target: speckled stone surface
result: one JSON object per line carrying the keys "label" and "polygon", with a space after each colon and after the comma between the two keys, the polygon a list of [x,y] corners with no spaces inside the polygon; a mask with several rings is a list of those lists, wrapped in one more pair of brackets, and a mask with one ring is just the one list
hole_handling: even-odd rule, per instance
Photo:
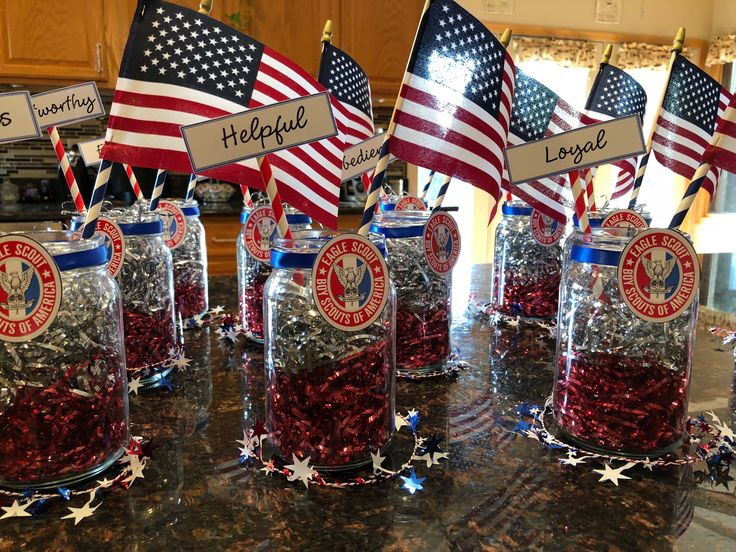
{"label": "speckled stone surface", "polygon": [[[0,520],[0,551],[31,550],[168,550],[346,551],[573,550],[736,550],[736,503],[732,486],[696,485],[690,468],[664,473],[629,470],[632,480],[622,481],[619,487],[598,482],[590,467],[561,468],[558,453],[544,451],[536,442],[501,431],[496,423],[522,402],[539,403],[551,392],[553,344],[538,328],[498,330],[462,314],[470,292],[480,299],[490,296],[490,267],[477,265],[469,278],[456,280],[453,344],[472,366],[452,381],[399,382],[396,401],[400,412],[415,407],[422,411],[421,433],[439,432],[450,455],[449,463],[417,471],[426,478],[424,490],[411,497],[393,480],[374,487],[334,490],[291,484],[239,468],[237,443],[246,420],[263,409],[263,375],[259,350],[241,343],[234,350],[219,343],[209,331],[187,332],[186,352],[193,360],[191,370],[174,376],[174,391],[153,391],[131,399],[133,433],[152,439],[153,457],[144,475],[128,492],[117,491],[108,496],[94,516],[77,525],[58,519],[67,512],[60,502],[39,518]],[[692,381],[691,412],[713,410],[723,419],[736,423],[731,413],[736,404],[731,394],[734,367],[730,350],[719,350],[718,340],[700,331]],[[212,278],[210,303],[236,312],[237,288],[234,278]],[[466,420],[457,414],[470,407],[481,414]]]}

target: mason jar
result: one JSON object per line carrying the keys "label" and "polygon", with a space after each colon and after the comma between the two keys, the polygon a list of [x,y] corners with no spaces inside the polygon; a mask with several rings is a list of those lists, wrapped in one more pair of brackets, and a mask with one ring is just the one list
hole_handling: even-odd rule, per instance
{"label": "mason jar", "polygon": [[[292,460],[292,453],[301,459],[310,458],[310,464],[326,469],[348,468],[370,463],[370,456],[388,443],[394,431],[395,358],[394,347],[395,292],[389,282],[387,303],[376,320],[365,328],[354,332],[338,329],[326,321],[319,312],[312,293],[312,268],[318,253],[332,233],[317,230],[297,233],[292,240],[278,239],[271,251],[272,273],[264,288],[264,305],[266,404],[266,422],[271,444],[282,458]],[[383,236],[371,234],[370,238],[381,252],[386,253]]]}
{"label": "mason jar", "polygon": [[[271,267],[268,261],[261,261],[249,253],[245,244],[245,225],[253,208],[244,207],[241,213],[241,229],[238,236],[236,250],[238,273],[238,290],[240,318],[243,329],[248,339],[257,343],[263,343],[263,287],[271,272]],[[284,206],[287,217],[287,221],[292,232],[302,231],[311,228],[312,219],[308,216],[287,205]]]}
{"label": "mason jar", "polygon": [[697,311],[697,288],[695,299],[680,315],[665,323],[644,320],[631,311],[619,292],[617,268],[622,251],[638,231],[632,228],[600,228],[587,235],[577,231],[569,238],[571,243],[569,256],[565,260],[560,293],[560,308],[558,318],[555,384],[553,394],[554,417],[563,435],[583,447],[600,452],[643,457],[663,455],[678,447],[685,430]]}
{"label": "mason jar", "polygon": [[207,251],[206,247],[205,230],[199,218],[200,213],[198,203],[194,200],[188,200],[169,199],[168,201],[180,208],[186,220],[186,233],[181,244],[171,250],[173,263],[175,308],[177,315],[185,320],[206,314],[209,310],[208,291]]}
{"label": "mason jar", "polygon": [[[0,318],[17,322],[25,316],[36,318],[41,307],[34,314],[35,302],[48,304],[49,289],[57,289],[60,296],[57,314],[46,317],[46,330],[25,341],[16,341],[17,337],[4,337],[0,349],[0,486],[15,488],[51,488],[69,484],[93,476],[107,468],[121,456],[129,442],[129,415],[120,290],[106,269],[107,251],[101,235],[84,240],[66,231],[9,234],[35,240],[51,257],[58,270],[59,280],[54,280],[53,271],[33,264],[7,256],[0,260],[1,283]],[[13,276],[18,276],[22,284],[16,287]]]}
{"label": "mason jar", "polygon": [[[492,309],[503,316],[518,317],[525,319],[552,319],[557,315],[559,286],[562,267],[562,239],[544,246],[532,235],[532,219],[533,209],[525,203],[520,201],[506,202],[502,207],[502,218],[497,227],[495,237],[495,250],[492,271]],[[559,223],[547,219],[546,223],[552,228]]]}
{"label": "mason jar", "polygon": [[404,211],[395,211],[374,216],[370,231],[385,236],[388,256],[387,262],[397,297],[396,324],[396,364],[399,375],[409,375],[434,371],[442,368],[450,356],[451,294],[451,276],[438,276],[429,266],[424,255],[423,242],[424,227],[432,212]]}

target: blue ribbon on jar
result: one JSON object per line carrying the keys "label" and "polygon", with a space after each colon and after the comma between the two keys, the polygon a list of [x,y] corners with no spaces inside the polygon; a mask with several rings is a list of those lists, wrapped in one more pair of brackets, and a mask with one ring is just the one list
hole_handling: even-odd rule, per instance
{"label": "blue ribbon on jar", "polygon": [[[272,249],[270,253],[270,263],[273,269],[311,269],[314,265],[319,252],[304,252],[284,251]],[[386,256],[386,247],[382,244],[377,246],[384,259]],[[325,244],[329,239],[321,239]]]}
{"label": "blue ribbon on jar", "polygon": [[[124,235],[128,236],[133,235],[140,235],[161,234],[163,231],[163,222],[160,220],[155,221],[136,223],[118,223],[119,226]],[[83,225],[83,221],[78,218],[73,218],[70,223],[70,231],[76,231]]]}
{"label": "blue ribbon on jar", "polygon": [[181,208],[182,212],[185,216],[190,217],[196,216],[197,218],[200,214],[200,211],[198,206],[189,206]]}
{"label": "blue ribbon on jar", "polygon": [[401,227],[384,226],[373,222],[370,227],[370,232],[378,233],[389,239],[416,237],[423,236],[425,225],[409,225]]}
{"label": "blue ribbon on jar", "polygon": [[53,255],[53,258],[60,271],[65,271],[96,266],[105,265],[108,260],[108,252],[107,248],[104,244],[94,248],[76,252]]}
{"label": "blue ribbon on jar", "polygon": [[[299,225],[312,224],[312,218],[307,215],[299,213],[295,213],[293,214],[287,214],[287,220],[288,224]],[[251,210],[243,210],[241,213],[240,220],[241,224],[245,224],[250,214]]]}
{"label": "blue ribbon on jar", "polygon": [[613,250],[588,247],[581,245],[573,245],[570,255],[572,260],[581,263],[609,266],[618,266],[621,252]]}
{"label": "blue ribbon on jar", "polygon": [[531,216],[534,209],[530,207],[518,206],[505,205],[505,203],[502,207],[502,214],[510,216]]}

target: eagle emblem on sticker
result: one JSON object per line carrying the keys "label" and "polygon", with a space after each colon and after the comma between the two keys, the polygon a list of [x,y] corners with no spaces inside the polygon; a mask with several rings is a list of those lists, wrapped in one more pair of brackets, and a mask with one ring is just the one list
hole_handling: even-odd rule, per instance
{"label": "eagle emblem on sticker", "polygon": [[647,321],[660,323],[669,321],[679,316],[690,306],[697,295],[699,287],[700,271],[699,263],[694,248],[687,238],[675,230],[663,229],[648,229],[633,237],[624,249],[620,257],[617,274],[619,291],[628,308],[640,318]]}
{"label": "eagle emblem on sticker", "polygon": [[449,274],[459,258],[461,242],[458,228],[454,218],[445,212],[436,211],[429,218],[425,226],[423,237],[423,247],[426,260],[432,271],[441,276]]}
{"label": "eagle emblem on sticker", "polygon": [[359,331],[374,323],[382,314],[389,296],[389,281],[387,265],[381,252],[370,240],[357,234],[345,234],[334,237],[321,248],[313,265],[312,290],[313,297],[318,310],[324,319],[332,326],[345,331]]}
{"label": "eagle emblem on sticker", "polygon": [[7,235],[0,237],[0,340],[14,342],[28,341],[44,333],[55,319],[61,303],[62,291],[60,272],[52,257],[42,245],[33,239],[20,235]]}

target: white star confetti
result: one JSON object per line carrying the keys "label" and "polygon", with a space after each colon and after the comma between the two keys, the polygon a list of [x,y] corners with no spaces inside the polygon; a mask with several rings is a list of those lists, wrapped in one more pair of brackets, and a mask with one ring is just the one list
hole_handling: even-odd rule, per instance
{"label": "white star confetti", "polygon": [[79,522],[88,517],[91,517],[100,505],[101,503],[94,507],[91,507],[92,499],[81,508],[77,508],[71,507],[68,508],[71,513],[59,519],[74,519],[74,523],[76,526]]}
{"label": "white star confetti", "polygon": [[622,472],[635,465],[635,462],[629,462],[618,468],[612,469],[610,464],[604,464],[604,470],[592,470],[601,475],[599,482],[611,481],[617,487],[619,479],[631,479],[631,478],[622,474]]}
{"label": "white star confetti", "polygon": [[1,516],[0,515],[0,520],[3,519],[15,517],[30,517],[32,514],[26,511],[26,508],[32,504],[32,502],[25,502],[21,504],[15,499],[13,503],[10,507],[2,507],[2,509],[5,513]]}
{"label": "white star confetti", "polygon": [[316,473],[309,464],[311,457],[307,457],[305,460],[301,461],[292,453],[293,464],[284,466],[293,473],[286,478],[290,481],[300,480],[304,483],[305,487],[308,487],[308,483]]}

